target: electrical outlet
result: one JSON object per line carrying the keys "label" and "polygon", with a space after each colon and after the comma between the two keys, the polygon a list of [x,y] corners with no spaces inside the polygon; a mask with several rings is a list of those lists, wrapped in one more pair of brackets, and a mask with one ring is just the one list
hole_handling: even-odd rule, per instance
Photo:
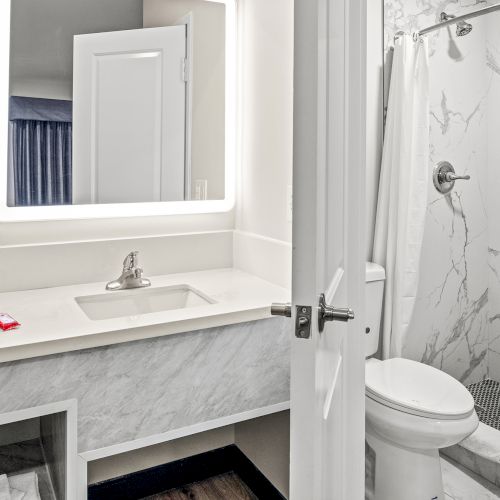
{"label": "electrical outlet", "polygon": [[194,199],[197,200],[207,200],[208,192],[208,180],[204,179],[196,179],[194,183]]}

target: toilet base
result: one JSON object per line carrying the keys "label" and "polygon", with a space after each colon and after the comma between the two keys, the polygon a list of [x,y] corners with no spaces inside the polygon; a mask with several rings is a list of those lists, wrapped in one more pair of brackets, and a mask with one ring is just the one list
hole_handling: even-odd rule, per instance
{"label": "toilet base", "polygon": [[421,450],[405,448],[389,441],[378,435],[367,424],[366,435],[367,444],[375,451],[375,465],[374,500],[444,500],[439,450],[435,449],[429,450]]}

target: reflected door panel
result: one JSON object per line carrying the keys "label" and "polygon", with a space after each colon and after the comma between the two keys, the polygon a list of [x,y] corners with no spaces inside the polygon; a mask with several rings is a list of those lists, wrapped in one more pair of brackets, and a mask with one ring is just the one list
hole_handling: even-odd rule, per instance
{"label": "reflected door panel", "polygon": [[186,56],[186,26],[173,26],[152,29],[102,33],[76,36],[74,42],[73,139],[74,143],[73,168],[73,204],[166,201],[184,201],[185,187],[185,153],[186,85],[183,69]]}

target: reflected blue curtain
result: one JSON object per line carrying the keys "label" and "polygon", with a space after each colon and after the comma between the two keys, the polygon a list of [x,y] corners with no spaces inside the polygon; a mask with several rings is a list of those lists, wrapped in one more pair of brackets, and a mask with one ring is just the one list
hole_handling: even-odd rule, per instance
{"label": "reflected blue curtain", "polygon": [[63,205],[72,203],[72,139],[71,102],[66,101],[13,97],[10,104],[10,148],[10,174],[14,191],[13,202],[17,206]]}

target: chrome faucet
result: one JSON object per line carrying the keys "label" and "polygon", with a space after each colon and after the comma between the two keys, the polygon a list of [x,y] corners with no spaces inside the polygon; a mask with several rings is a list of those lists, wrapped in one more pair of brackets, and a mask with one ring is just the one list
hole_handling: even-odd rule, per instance
{"label": "chrome faucet", "polygon": [[151,286],[151,282],[149,279],[143,278],[143,269],[138,264],[138,252],[134,251],[127,255],[123,263],[123,270],[121,276],[117,279],[110,282],[106,285],[106,290],[114,291],[118,290],[140,288]]}

